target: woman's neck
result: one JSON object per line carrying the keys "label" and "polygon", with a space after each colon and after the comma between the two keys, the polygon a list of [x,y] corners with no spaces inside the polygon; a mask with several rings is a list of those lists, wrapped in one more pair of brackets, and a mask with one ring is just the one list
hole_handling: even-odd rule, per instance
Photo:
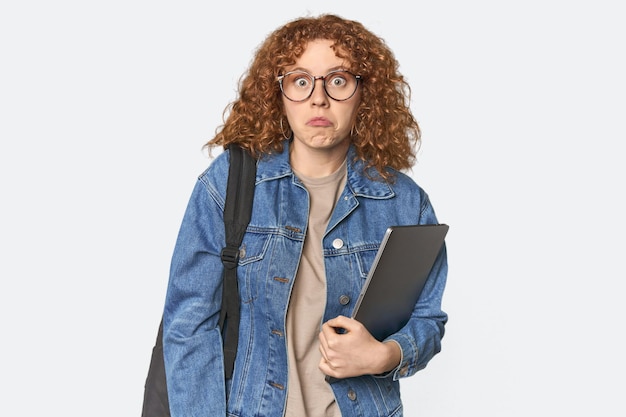
{"label": "woman's neck", "polygon": [[349,146],[349,142],[344,146],[339,146],[328,149],[311,148],[298,145],[294,143],[290,148],[290,163],[294,171],[296,171],[310,178],[317,178],[327,176],[337,171],[341,166],[345,160]]}

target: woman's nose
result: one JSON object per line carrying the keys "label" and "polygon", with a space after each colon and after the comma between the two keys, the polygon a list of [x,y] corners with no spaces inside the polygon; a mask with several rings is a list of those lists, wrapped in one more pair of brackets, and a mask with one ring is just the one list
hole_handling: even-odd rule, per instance
{"label": "woman's nose", "polygon": [[324,79],[317,79],[314,81],[316,84],[313,90],[311,98],[311,104],[321,106],[329,104],[329,98],[325,90],[324,85]]}

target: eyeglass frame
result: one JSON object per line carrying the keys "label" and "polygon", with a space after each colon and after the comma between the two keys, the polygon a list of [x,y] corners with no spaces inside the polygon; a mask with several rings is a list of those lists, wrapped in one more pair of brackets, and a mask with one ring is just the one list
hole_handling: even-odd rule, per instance
{"label": "eyeglass frame", "polygon": [[[277,77],[277,81],[279,82],[280,90],[284,97],[293,102],[303,102],[309,99],[312,95],[315,89],[317,80],[322,80],[322,83],[324,91],[327,96],[335,101],[340,102],[346,101],[353,97],[357,90],[362,79],[361,75],[356,75],[349,71],[344,69],[337,69],[329,72],[325,75],[321,76],[315,76],[303,70],[299,70],[291,71]],[[344,99],[337,99],[328,93],[326,86],[326,78],[331,75],[340,72],[345,72],[356,78],[356,87],[350,96]],[[300,100],[293,100],[285,94],[283,87],[283,81],[285,77],[296,73],[301,73],[311,77],[313,81],[311,90],[308,96]]]}

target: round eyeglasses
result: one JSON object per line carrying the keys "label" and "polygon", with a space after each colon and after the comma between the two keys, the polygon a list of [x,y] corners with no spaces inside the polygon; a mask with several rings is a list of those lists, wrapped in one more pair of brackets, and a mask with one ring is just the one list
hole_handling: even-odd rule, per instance
{"label": "round eyeglasses", "polygon": [[336,101],[344,101],[350,99],[356,92],[361,76],[353,74],[345,70],[335,70],[330,72],[324,76],[314,76],[304,71],[297,70],[285,73],[277,78],[282,92],[285,97],[291,101],[300,102],[307,100],[313,93],[316,80],[322,80],[324,90],[329,97]]}

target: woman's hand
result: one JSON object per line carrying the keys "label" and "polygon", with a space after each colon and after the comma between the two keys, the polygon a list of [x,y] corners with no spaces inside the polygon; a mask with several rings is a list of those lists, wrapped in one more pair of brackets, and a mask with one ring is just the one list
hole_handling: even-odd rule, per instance
{"label": "woman's hand", "polygon": [[343,316],[339,316],[324,323],[319,336],[322,357],[318,368],[325,374],[335,378],[344,378],[370,374],[378,374],[390,371],[400,364],[401,352],[399,345],[393,341],[384,343],[377,341],[359,321]]}

